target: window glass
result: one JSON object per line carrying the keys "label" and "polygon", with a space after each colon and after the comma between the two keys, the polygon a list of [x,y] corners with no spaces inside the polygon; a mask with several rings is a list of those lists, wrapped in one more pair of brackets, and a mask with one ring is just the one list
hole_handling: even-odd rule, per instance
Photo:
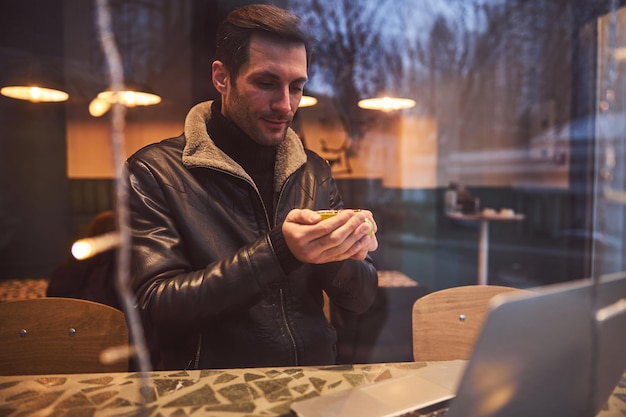
{"label": "window glass", "polygon": [[[305,94],[317,98],[317,105],[300,108],[294,125],[305,145],[329,160],[347,206],[372,209],[379,223],[380,248],[374,255],[380,270],[397,271],[431,289],[474,283],[482,276],[492,283],[525,287],[560,282],[624,269],[624,46],[624,9],[616,2],[458,0],[452,1],[282,0],[275,3],[299,14],[314,34],[314,50]],[[94,118],[89,109],[109,86],[111,74],[103,55],[94,2],[58,0],[32,10],[27,3],[3,3],[2,87],[33,78],[70,93],[67,102],[37,103],[0,96],[3,136],[1,222],[4,232],[0,240],[3,274],[8,277],[45,277],[67,253],[70,243],[84,232],[90,217],[115,205],[109,112]],[[218,97],[209,80],[216,23],[238,4],[220,2],[110,1],[111,29],[127,83],[159,96],[159,104],[147,106],[132,104],[125,113],[124,150],[126,156],[149,143],[180,134],[187,110],[195,103]],[[403,99],[408,108],[368,109],[366,99],[382,99],[382,105],[390,106],[384,97]],[[470,216],[461,217],[449,212],[513,214],[510,219],[492,218],[485,224]]]}

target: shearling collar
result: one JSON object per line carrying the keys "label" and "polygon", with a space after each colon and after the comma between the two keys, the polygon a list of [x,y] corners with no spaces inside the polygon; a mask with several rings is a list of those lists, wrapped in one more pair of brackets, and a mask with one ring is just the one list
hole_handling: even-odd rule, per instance
{"label": "shearling collar", "polygon": [[[187,168],[201,167],[212,168],[232,173],[247,179],[253,184],[252,178],[245,172],[243,168],[218,148],[208,134],[206,127],[206,121],[210,118],[212,101],[196,104],[189,112],[185,120],[184,131],[186,142],[183,152],[182,161]],[[305,163],[307,158],[301,141],[295,132],[289,127],[285,140],[279,144],[277,148],[274,185],[275,191],[278,191],[289,176]]]}

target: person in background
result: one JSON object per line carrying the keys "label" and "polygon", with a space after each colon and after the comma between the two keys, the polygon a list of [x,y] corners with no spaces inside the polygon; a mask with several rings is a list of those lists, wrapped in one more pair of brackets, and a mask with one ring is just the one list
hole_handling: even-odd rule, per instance
{"label": "person in background", "polygon": [[343,203],[327,162],[304,146],[290,126],[307,82],[310,46],[299,19],[282,9],[267,5],[247,5],[232,11],[218,29],[216,55],[212,68],[212,82],[222,98],[193,106],[186,118],[183,134],[140,149],[126,161],[130,184],[129,197],[133,246],[133,285],[150,352],[156,352],[155,369],[227,368],[335,364],[337,334],[323,314],[323,290],[337,307],[363,314],[375,300],[378,274],[368,253],[377,249],[376,224],[369,210],[341,210],[336,216],[323,220],[317,209],[343,209]]}
{"label": "person in background", "polygon": [[[115,248],[82,260],[78,260],[71,256],[54,270],[50,278],[46,293],[47,297],[55,297],[78,298],[98,302],[120,310],[120,304],[115,285],[116,265]],[[95,216],[89,224],[86,237],[92,237],[115,231],[116,227],[115,215],[113,211],[104,211]]]}

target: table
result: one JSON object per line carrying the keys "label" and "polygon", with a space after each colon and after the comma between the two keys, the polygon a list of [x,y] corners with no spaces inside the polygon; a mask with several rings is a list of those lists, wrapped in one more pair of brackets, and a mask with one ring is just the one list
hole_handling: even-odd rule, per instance
{"label": "table", "polygon": [[488,278],[487,274],[488,268],[489,232],[489,222],[495,221],[498,222],[502,222],[521,221],[526,217],[522,214],[499,214],[501,213],[487,214],[480,213],[472,214],[468,214],[457,212],[446,213],[449,218],[457,220],[474,221],[480,222],[479,239],[478,264],[478,284],[485,285],[488,283]]}
{"label": "table", "polygon": [[[309,367],[290,367],[150,372],[147,386],[143,390],[138,373],[82,374],[31,376],[0,376],[0,415],[9,417],[26,415],[45,416],[140,416],[142,400],[146,402],[147,415],[169,417],[198,415],[217,417],[292,416],[289,405],[294,401],[348,389],[362,384],[384,380],[411,372],[435,362],[390,363]],[[623,416],[626,412],[626,373],[604,409],[597,417]]]}
{"label": "table", "polygon": [[138,373],[84,374],[32,376],[0,376],[0,412],[2,416],[64,414],[87,416],[96,415],[112,416],[123,415],[139,410],[138,404],[145,399],[148,410],[166,416],[194,415],[194,411],[203,416],[274,416],[289,415],[290,405],[293,401],[353,387],[365,383],[378,381],[401,375],[427,365],[426,363],[396,363],[392,364],[343,365],[316,367],[296,367],[150,372],[149,385],[140,395],[140,381]]}

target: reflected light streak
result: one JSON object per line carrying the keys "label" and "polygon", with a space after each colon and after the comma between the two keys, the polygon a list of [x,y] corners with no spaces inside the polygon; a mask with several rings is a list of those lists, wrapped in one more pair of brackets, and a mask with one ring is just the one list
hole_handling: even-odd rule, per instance
{"label": "reflected light streak", "polygon": [[476,404],[476,409],[472,410],[468,410],[468,415],[483,416],[488,416],[493,414],[505,407],[511,400],[518,387],[516,382],[517,366],[514,362],[499,361],[485,365],[484,371],[479,378],[474,378],[472,385],[476,391],[477,398],[483,398],[482,401]]}
{"label": "reflected light streak", "polygon": [[111,232],[102,235],[80,239],[73,244],[71,250],[72,254],[76,259],[81,260],[86,259],[113,248],[119,246],[120,240],[119,232]]}
{"label": "reflected light streak", "polygon": [[626,59],[626,47],[617,47],[619,48],[615,48],[613,52],[614,58],[618,61],[625,61]]}
{"label": "reflected light streak", "polygon": [[604,321],[609,320],[614,317],[619,315],[626,314],[626,298],[622,298],[614,303],[600,309],[596,313],[596,320],[600,322]]}

